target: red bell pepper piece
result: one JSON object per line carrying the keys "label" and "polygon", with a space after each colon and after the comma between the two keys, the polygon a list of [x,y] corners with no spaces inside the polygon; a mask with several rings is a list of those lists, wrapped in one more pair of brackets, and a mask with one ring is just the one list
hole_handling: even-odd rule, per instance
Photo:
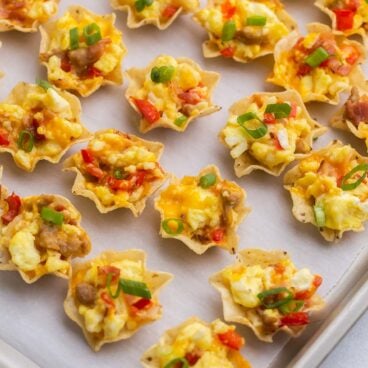
{"label": "red bell pepper piece", "polygon": [[265,124],[274,124],[276,123],[276,119],[274,114],[272,113],[266,113],[264,114],[264,118],[263,120]]}
{"label": "red bell pepper piece", "polygon": [[218,242],[217,243],[222,241],[224,237],[224,229],[220,228],[213,230],[211,234],[211,237],[214,242]]}
{"label": "red bell pepper piece", "polygon": [[144,182],[146,177],[146,172],[144,170],[140,170],[135,173],[135,187],[137,187],[137,188],[143,185]]}
{"label": "red bell pepper piece", "polygon": [[287,315],[281,318],[281,326],[300,326],[305,325],[309,323],[309,317],[307,313],[305,312],[295,312]]}
{"label": "red bell pepper piece", "polygon": [[88,164],[87,163],[86,168],[87,173],[96,178],[99,180],[103,178],[105,174],[103,170],[102,170],[98,167],[93,164]]}
{"label": "red bell pepper piece", "polygon": [[176,6],[172,5],[168,5],[163,11],[162,16],[165,18],[169,19],[173,16],[175,15],[179,8]]}
{"label": "red bell pepper piece", "polygon": [[82,157],[84,162],[88,164],[89,163],[93,163],[94,161],[94,157],[92,152],[88,149],[82,149],[81,151]]}
{"label": "red bell pepper piece", "polygon": [[115,304],[113,300],[111,298],[107,293],[107,292],[103,291],[105,292],[102,292],[100,296],[101,298],[104,302],[109,308],[115,308]]}
{"label": "red bell pepper piece", "polygon": [[343,31],[348,30],[353,28],[354,20],[354,18],[356,11],[348,9],[334,9],[333,12],[335,13],[336,17],[336,26],[338,30]]}
{"label": "red bell pepper piece", "polygon": [[292,102],[291,105],[291,111],[289,115],[289,118],[295,118],[297,114],[297,104],[294,102]]}
{"label": "red bell pepper piece", "polygon": [[233,57],[235,53],[235,49],[232,47],[229,47],[222,49],[220,52],[223,57],[227,58],[231,58]]}
{"label": "red bell pepper piece", "polygon": [[297,76],[304,76],[308,74],[312,71],[312,67],[306,64],[301,64],[298,69],[297,74]]}
{"label": "red bell pepper piece", "polygon": [[0,146],[8,146],[10,143],[8,136],[8,134],[4,132],[1,132],[0,135]]}
{"label": "red bell pepper piece", "polygon": [[316,274],[314,278],[313,285],[316,289],[317,288],[322,284],[323,280],[323,278],[321,276],[317,275]]}
{"label": "red bell pepper piece", "polygon": [[178,97],[187,104],[194,105],[198,104],[202,99],[202,98],[198,92],[192,89],[178,94]]}
{"label": "red bell pepper piece", "polygon": [[229,0],[228,0],[222,4],[221,7],[222,13],[224,18],[227,19],[231,19],[234,15],[235,14],[237,9],[235,5],[234,7]]}
{"label": "red bell pepper piece", "polygon": [[5,199],[8,205],[8,212],[1,217],[3,224],[7,225],[9,223],[19,214],[21,206],[21,200],[19,196],[13,193]]}
{"label": "red bell pepper piece", "polygon": [[88,78],[93,78],[102,76],[102,72],[98,69],[93,66],[89,66],[87,70],[87,74]]}
{"label": "red bell pepper piece", "polygon": [[152,103],[147,100],[138,99],[134,98],[134,102],[136,106],[142,115],[145,120],[147,120],[148,123],[152,124],[159,120],[161,116],[160,112],[157,109]]}
{"label": "red bell pepper piece", "polygon": [[233,330],[228,330],[227,332],[220,334],[217,335],[222,344],[234,350],[239,350],[244,344],[244,338],[239,335],[238,333]]}
{"label": "red bell pepper piece", "polygon": [[138,310],[147,309],[151,306],[152,302],[150,299],[149,299],[142,298],[138,300],[138,301],[133,304],[132,303],[132,307],[136,308]]}

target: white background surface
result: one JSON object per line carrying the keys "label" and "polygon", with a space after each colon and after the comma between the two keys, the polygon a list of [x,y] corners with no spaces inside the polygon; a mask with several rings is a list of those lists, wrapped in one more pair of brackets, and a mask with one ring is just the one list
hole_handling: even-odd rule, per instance
{"label": "white background surface", "polygon": [[[167,329],[181,322],[189,316],[196,315],[209,321],[223,315],[219,295],[206,283],[209,276],[235,259],[219,249],[212,249],[202,256],[196,255],[180,243],[158,237],[159,215],[152,209],[152,198],[140,218],[135,219],[129,211],[122,209],[106,215],[100,215],[91,201],[81,197],[73,197],[70,190],[74,178],[72,174],[61,173],[61,165],[40,164],[32,175],[19,170],[7,155],[1,155],[0,161],[4,166],[3,184],[23,196],[42,192],[57,193],[70,198],[83,215],[83,225],[91,235],[93,246],[91,257],[106,249],[142,248],[148,252],[148,267],[174,273],[176,279],[162,292],[161,301],[164,307],[163,319],[145,328],[129,340],[106,346],[97,354],[93,353],[86,344],[79,328],[64,315],[62,303],[66,293],[66,281],[48,276],[31,286],[25,285],[16,273],[2,273],[0,277],[0,337],[28,356],[43,368],[69,368],[82,367],[97,368],[139,367],[139,356]],[[236,179],[233,173],[233,162],[227,151],[217,140],[217,134],[226,122],[227,110],[232,103],[256,91],[277,89],[264,81],[272,69],[272,57],[267,57],[247,65],[238,64],[232,61],[217,59],[203,60],[200,44],[207,38],[205,32],[188,17],[181,17],[167,32],[160,32],[150,26],[136,30],[127,30],[125,26],[126,14],[118,14],[117,25],[122,31],[128,54],[123,64],[124,69],[134,66],[143,67],[161,53],[191,57],[206,69],[220,72],[223,78],[215,93],[214,101],[223,107],[223,111],[195,121],[184,134],[166,130],[155,130],[143,138],[162,141],[166,146],[162,161],[163,167],[179,176],[189,174],[194,175],[204,166],[214,163],[219,166],[224,177],[235,180],[248,191],[248,204],[254,209],[240,227],[241,247],[283,248],[289,251],[298,267],[308,266],[325,278],[320,292],[325,295],[337,284],[367,239],[367,233],[345,235],[344,240],[337,245],[328,245],[312,226],[299,223],[290,215],[291,202],[287,193],[282,187],[282,178],[275,178],[262,173],[256,173],[241,179]],[[3,47],[0,51],[0,69],[7,73],[0,83],[0,99],[4,98],[18,81],[33,82],[36,77],[45,77],[45,70],[38,65],[39,34],[26,35],[12,32],[0,35]],[[83,120],[91,131],[112,127],[138,135],[137,125],[138,117],[123,99],[125,86],[104,88],[83,101]],[[247,343],[244,353],[256,368],[267,367],[288,339],[283,335],[278,335],[272,345],[258,342],[248,330],[240,327],[239,331],[246,337]],[[306,22],[328,19],[307,1],[286,1],[287,9],[299,20],[301,29]],[[107,1],[63,0],[58,14],[62,15],[68,5],[78,3],[100,13],[112,12]],[[316,143],[319,148],[336,137],[353,144],[361,153],[365,152],[363,144],[345,133],[331,131]],[[325,124],[336,108],[326,105],[308,105],[312,115]],[[80,146],[72,149],[65,157],[77,150]]]}

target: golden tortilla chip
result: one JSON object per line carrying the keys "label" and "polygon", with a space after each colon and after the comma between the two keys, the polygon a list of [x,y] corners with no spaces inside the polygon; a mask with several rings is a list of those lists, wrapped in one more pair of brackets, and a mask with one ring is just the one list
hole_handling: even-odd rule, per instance
{"label": "golden tortilla chip", "polygon": [[[64,16],[55,21],[40,27],[41,36],[40,55],[40,61],[47,69],[49,81],[62,89],[77,91],[81,96],[85,97],[90,95],[104,85],[122,85],[122,76],[121,65],[126,49],[122,41],[122,33],[114,26],[115,20],[115,14],[101,15],[96,14],[80,6],[70,6]],[[90,40],[83,35],[87,32],[100,36],[98,41]],[[71,41],[70,33],[75,37]]]}
{"label": "golden tortilla chip", "polygon": [[[192,60],[188,58],[176,58],[166,55],[161,55],[153,60],[148,67],[143,69],[133,68],[127,71],[127,74],[130,82],[125,94],[126,98],[135,111],[142,115],[139,128],[142,134],[159,127],[168,128],[181,132],[185,131],[191,121],[196,118],[213,113],[221,109],[212,103],[212,95],[220,77],[218,73],[205,71],[196,63]],[[153,73],[157,72],[156,78],[160,78],[160,70],[166,67],[166,72],[170,69],[171,72],[168,80],[164,83],[155,82],[151,79],[155,78]],[[147,109],[151,110],[147,113]]]}
{"label": "golden tortilla chip", "polygon": [[[239,345],[243,345],[244,341],[235,330],[235,326],[225,324],[221,320],[217,319],[211,323],[207,323],[196,317],[191,317],[178,326],[166,331],[160,339],[158,343],[149,348],[142,356],[141,361],[144,368],[161,368],[166,367],[169,362],[175,359],[188,359],[184,357],[190,356],[198,365],[210,367],[214,366],[219,367],[227,363],[236,368],[251,368],[250,363],[244,359],[238,349],[232,348],[224,343],[224,337],[228,334],[235,337],[232,341],[239,341]],[[210,335],[213,339],[210,347],[204,349],[200,339],[190,339],[197,331],[199,336],[206,337]],[[171,347],[175,344],[176,350],[184,350],[186,356],[177,356],[175,350]],[[160,356],[160,351],[165,351],[166,346],[171,353]]]}
{"label": "golden tortilla chip", "polygon": [[[69,287],[67,296],[64,302],[64,309],[67,316],[81,327],[88,343],[94,351],[98,351],[105,344],[127,339],[134,335],[140,328],[161,318],[162,314],[162,307],[158,300],[159,291],[173,278],[172,274],[146,270],[146,253],[141,250],[133,249],[124,251],[105,251],[96,258],[84,263],[74,264],[71,276],[69,280]],[[147,287],[152,297],[148,299],[132,295],[117,287],[118,280],[135,281],[140,283],[139,288]],[[111,281],[110,290],[107,285],[109,277]],[[114,291],[110,295],[111,287]],[[116,292],[120,293],[113,296]]]}
{"label": "golden tortilla chip", "polygon": [[181,13],[188,13],[196,11],[199,6],[199,0],[173,0],[168,5],[168,2],[164,0],[156,0],[151,6],[147,5],[141,11],[137,11],[137,8],[133,2],[129,0],[110,0],[111,6],[115,9],[127,12],[128,15],[127,20],[127,27],[134,29],[149,24],[156,26],[160,30],[164,30],[170,26]]}
{"label": "golden tortilla chip", "polygon": [[[293,203],[292,212],[298,221],[305,223],[310,223],[317,227],[324,239],[330,242],[340,240],[344,232],[349,231],[359,232],[364,230],[363,223],[368,220],[368,212],[365,208],[367,202],[368,184],[364,181],[354,189],[346,189],[345,185],[350,186],[368,171],[368,158],[361,155],[349,145],[344,145],[339,141],[333,141],[326,147],[312,153],[303,159],[293,168],[286,173],[284,179],[285,189],[290,192]],[[358,167],[362,169],[354,172]]]}
{"label": "golden tortilla chip", "polygon": [[[253,1],[241,0],[209,0],[207,6],[203,9],[198,11],[193,17],[193,19],[208,30],[209,40],[204,42],[202,46],[204,57],[211,58],[222,56],[226,58],[233,58],[236,62],[246,63],[257,58],[273,53],[275,45],[281,38],[297,28],[297,24],[289,14],[285,11],[282,3],[278,0],[270,1],[259,1],[255,4]],[[262,27],[247,24],[247,22],[260,21],[258,15],[253,8],[248,9],[249,5],[257,6],[262,13],[274,12],[275,17],[268,17],[263,20],[266,22]],[[233,24],[235,18],[235,30],[230,29]]]}
{"label": "golden tortilla chip", "polygon": [[[261,170],[271,175],[278,176],[283,172],[287,165],[311,151],[314,140],[325,133],[327,129],[311,118],[299,94],[295,91],[283,91],[285,92],[256,93],[233,104],[229,110],[230,116],[226,125],[219,134],[220,141],[230,149],[230,154],[235,159],[234,167],[235,173],[239,177],[249,174],[254,170]],[[240,116],[245,116],[246,113],[255,113],[260,120],[256,122],[259,126],[261,121],[265,121],[262,125],[266,128],[264,137],[254,138],[237,122]],[[266,113],[267,106],[282,106],[281,104],[291,104],[291,111],[289,117],[276,119],[274,113]],[[248,124],[257,120],[253,119],[248,121]],[[266,122],[270,119],[270,124]]]}
{"label": "golden tortilla chip", "polygon": [[151,195],[164,183],[168,175],[158,163],[165,146],[158,142],[149,141],[112,129],[96,132],[86,148],[68,158],[64,163],[64,171],[72,171],[77,174],[72,189],[73,194],[83,196],[92,200],[101,213],[106,213],[119,208],[129,208],[136,217],[140,215],[145,207],[146,200]]}
{"label": "golden tortilla chip", "polygon": [[160,235],[164,238],[174,238],[181,241],[197,254],[202,254],[210,248],[215,246],[225,249],[231,253],[235,253],[239,239],[236,230],[246,215],[250,212],[250,208],[245,207],[246,192],[234,182],[223,180],[217,166],[212,165],[203,168],[197,176],[186,176],[180,180],[175,177],[168,187],[162,191],[155,201],[155,208],[161,213],[161,220]]}
{"label": "golden tortilla chip", "polygon": [[74,144],[85,141],[90,137],[90,133],[80,120],[81,106],[78,98],[66,91],[62,91],[55,87],[44,88],[38,85],[20,82],[13,89],[8,97],[0,103],[0,133],[1,139],[0,152],[7,152],[11,154],[17,166],[26,171],[32,172],[40,160],[44,160],[54,163],[58,163],[67,150]]}
{"label": "golden tortilla chip", "polygon": [[[338,105],[340,93],[349,89],[355,85],[361,85],[364,80],[364,75],[360,66],[367,56],[364,48],[359,42],[348,40],[344,35],[335,35],[328,26],[318,23],[312,23],[307,26],[308,34],[303,37],[297,32],[292,32],[277,43],[274,54],[275,61],[273,73],[266,81],[283,87],[288,90],[295,89],[300,93],[304,102],[317,101]],[[309,65],[319,62],[318,66],[314,67]]]}
{"label": "golden tortilla chip", "polygon": [[[222,300],[224,317],[225,321],[240,323],[251,328],[257,337],[264,342],[272,342],[275,334],[280,331],[284,331],[293,337],[300,335],[309,321],[308,313],[323,308],[324,302],[320,296],[314,293],[322,281],[320,276],[311,274],[307,269],[297,270],[286,252],[278,250],[268,251],[260,249],[244,249],[237,254],[237,263],[224,269],[210,277],[210,282],[220,293]],[[294,300],[289,303],[295,303],[295,300],[303,301],[304,305],[284,304],[284,313],[277,308],[265,308],[258,295],[273,290],[277,291],[279,287],[286,288]],[[304,290],[298,288],[296,282],[291,280],[291,276],[299,273],[305,282],[306,276],[310,282],[310,289]],[[281,297],[286,291],[277,292]],[[274,274],[274,278],[269,278],[269,273]],[[265,280],[271,285],[265,285]]]}

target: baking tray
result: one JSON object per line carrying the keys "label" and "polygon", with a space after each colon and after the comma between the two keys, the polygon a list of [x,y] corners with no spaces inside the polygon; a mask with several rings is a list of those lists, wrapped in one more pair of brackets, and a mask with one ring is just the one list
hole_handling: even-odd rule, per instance
{"label": "baking tray", "polygon": [[[117,26],[121,29],[129,52],[123,63],[124,69],[135,66],[143,67],[160,53],[191,57],[206,69],[220,72],[222,77],[214,96],[215,102],[223,107],[222,111],[195,121],[183,135],[167,130],[156,130],[143,137],[163,142],[166,146],[162,161],[163,166],[175,175],[196,174],[202,167],[213,163],[219,166],[224,177],[237,181],[248,192],[248,204],[254,209],[239,228],[240,248],[255,247],[286,249],[298,267],[310,267],[313,272],[323,275],[324,282],[320,289],[328,304],[325,310],[313,316],[313,321],[301,338],[290,340],[283,334],[277,335],[273,344],[259,343],[248,329],[239,326],[239,331],[245,336],[247,344],[243,352],[256,368],[315,367],[367,306],[366,268],[368,263],[367,233],[346,234],[340,243],[333,245],[325,242],[314,227],[297,222],[291,214],[291,200],[282,185],[282,179],[258,172],[240,179],[235,178],[228,151],[217,141],[217,134],[227,121],[227,110],[232,103],[256,91],[276,91],[275,87],[264,81],[272,69],[272,57],[266,57],[246,65],[219,59],[203,59],[201,45],[207,34],[187,16],[180,18],[168,31],[160,32],[151,26],[129,31],[125,26],[126,16],[121,13],[117,15]],[[40,163],[33,174],[27,174],[18,169],[7,155],[0,155],[0,162],[4,167],[3,184],[22,195],[45,193],[57,193],[70,198],[83,215],[83,224],[90,234],[93,244],[92,257],[106,249],[142,248],[148,253],[148,266],[152,269],[172,272],[176,277],[162,293],[161,300],[164,307],[164,314],[161,320],[146,327],[129,340],[105,346],[98,354],[92,352],[85,342],[80,329],[64,315],[62,305],[67,289],[67,281],[53,277],[46,277],[32,285],[26,285],[17,273],[5,272],[0,273],[0,338],[8,345],[0,344],[0,367],[34,367],[26,362],[13,349],[20,352],[41,368],[71,368],[87,366],[91,368],[140,368],[139,357],[167,329],[180,323],[189,316],[196,315],[209,321],[222,316],[221,302],[218,294],[208,283],[208,276],[234,261],[233,257],[218,249],[212,249],[198,257],[178,241],[160,239],[158,232],[160,220],[152,205],[152,197],[142,215],[137,220],[126,209],[103,215],[99,214],[91,201],[71,195],[73,175],[61,172],[61,164]],[[18,81],[33,82],[36,77],[45,77],[45,71],[38,63],[39,34],[21,34],[13,32],[0,34],[4,46],[0,50],[0,69],[7,73],[0,83],[0,99],[4,98]],[[120,87],[108,87],[83,100],[83,122],[93,131],[110,127],[138,135],[137,116],[123,99],[126,83]],[[329,20],[314,7],[311,1],[285,1],[286,8],[298,21],[303,32],[307,22]],[[365,152],[364,145],[347,133],[331,130],[315,143],[318,149],[336,137],[355,146],[361,153]],[[80,0],[76,2],[65,0],[60,3],[59,15],[63,14],[68,5],[77,3],[99,13],[112,12],[107,0],[96,1]],[[308,104],[311,114],[325,125],[337,107],[322,104]],[[75,146],[66,156],[78,150],[82,146]]]}

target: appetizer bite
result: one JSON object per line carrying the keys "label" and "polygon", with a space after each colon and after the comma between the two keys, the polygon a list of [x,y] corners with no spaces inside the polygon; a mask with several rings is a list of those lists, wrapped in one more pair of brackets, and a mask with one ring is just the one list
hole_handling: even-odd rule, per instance
{"label": "appetizer bite", "polygon": [[221,142],[230,149],[230,156],[235,159],[234,167],[235,173],[239,177],[249,174],[254,170],[261,170],[278,177],[289,163],[311,151],[313,141],[327,130],[311,118],[299,94],[293,90],[284,92],[264,93],[256,93],[235,103],[229,110],[230,114],[227,124],[222,130],[219,135]]}
{"label": "appetizer bite", "polygon": [[153,345],[141,358],[142,365],[146,368],[174,368],[178,367],[187,368],[191,366],[213,368],[217,367],[226,368],[251,368],[249,362],[244,359],[239,351],[245,343],[244,338],[239,335],[235,330],[235,326],[226,324],[218,319],[210,323],[205,322],[195,317],[191,317],[180,325],[165,332],[157,344]]}
{"label": "appetizer bite", "polygon": [[239,252],[237,263],[222,270],[210,277],[210,283],[220,292],[223,304],[224,318],[227,321],[240,323],[251,328],[257,337],[264,342],[272,342],[275,334],[280,331],[284,331],[293,337],[297,337],[310,322],[310,312],[323,308],[324,302],[316,292],[322,281],[322,277],[311,273],[309,269],[305,268],[298,270],[293,263],[286,252],[276,250],[272,251],[257,249],[247,249]]}
{"label": "appetizer bite", "polygon": [[218,73],[213,72],[203,71],[200,66],[190,59],[186,58],[176,58],[166,55],[161,55],[154,60],[148,67],[144,69],[133,68],[127,71],[130,82],[125,95],[128,101],[135,111],[141,114],[142,118],[140,122],[140,131],[144,133],[159,127],[169,128],[181,132],[185,130],[191,121],[197,117],[210,114],[221,109],[212,103],[212,95],[215,87],[220,77]]}
{"label": "appetizer bite", "polygon": [[363,89],[357,87],[353,87],[350,96],[343,106],[331,120],[331,126],[340,129],[349,131],[358,138],[365,140],[366,145],[368,150],[368,89],[363,90]]}
{"label": "appetizer bite", "polygon": [[92,200],[101,214],[120,208],[129,208],[137,218],[144,209],[147,198],[152,194],[163,184],[168,176],[158,162],[164,147],[161,143],[143,140],[135,136],[123,133],[113,129],[98,131],[89,142],[88,147],[68,158],[64,163],[64,171],[72,171],[76,173],[76,178],[72,190],[73,194],[84,196]]}
{"label": "appetizer bite", "polygon": [[171,274],[162,272],[150,271],[146,268],[146,253],[140,250],[127,250],[118,252],[112,251],[103,252],[96,258],[87,262],[73,265],[72,274],[70,278],[68,293],[64,303],[64,309],[69,318],[80,326],[88,343],[94,351],[99,351],[104,344],[128,339],[146,324],[159,320],[162,316],[162,307],[158,299],[159,292],[172,278]]}
{"label": "appetizer bite", "polygon": [[11,154],[17,166],[26,171],[32,172],[40,160],[44,160],[54,163],[58,163],[63,155],[72,145],[86,140],[91,135],[80,121],[81,107],[79,100],[74,95],[51,86],[47,81],[38,81],[37,85],[22,82],[16,85],[7,98],[0,105],[0,152],[7,152]]}
{"label": "appetizer bite", "polygon": [[203,53],[205,57],[209,58],[221,56],[228,58],[232,58],[239,62],[246,63],[259,57],[273,53],[275,45],[280,39],[288,34],[296,27],[296,23],[288,14],[279,0],[209,0],[207,7],[199,11],[195,14],[194,19],[208,31],[209,40],[203,43]]}
{"label": "appetizer bite", "polygon": [[317,227],[326,241],[340,240],[345,231],[364,231],[363,223],[368,219],[368,158],[360,155],[349,145],[343,145],[340,141],[335,141],[323,149],[313,152],[308,156],[300,161],[297,166],[287,172],[284,178],[285,188],[290,192],[293,203],[292,211],[297,220],[304,223],[310,223]]}
{"label": "appetizer bite", "polygon": [[348,39],[342,35],[335,35],[329,27],[318,23],[308,24],[308,34],[301,37],[296,31],[279,41],[275,48],[275,63],[272,76],[267,79],[270,82],[288,89],[295,89],[300,93],[304,102],[315,101],[338,104],[340,93],[349,89],[354,85],[360,85],[364,79],[364,75],[359,65],[365,59],[366,55],[364,48],[360,43]]}
{"label": "appetizer bite", "polygon": [[151,24],[157,27],[158,29],[163,30],[169,27],[181,13],[191,13],[195,11],[199,8],[199,0],[110,0],[111,6],[115,9],[128,12],[127,25],[130,28],[137,28],[147,24]]}
{"label": "appetizer bite", "polygon": [[198,176],[186,176],[180,180],[174,178],[168,187],[162,191],[155,201],[155,208],[161,213],[161,224],[160,233],[163,238],[174,238],[181,241],[197,254],[202,254],[210,248],[216,246],[224,249],[234,254],[237,248],[239,238],[235,232],[243,219],[251,210],[244,205],[246,198],[246,192],[234,182],[222,179],[219,171],[216,166],[211,165],[201,170]]}
{"label": "appetizer bite", "polygon": [[122,74],[121,67],[122,59],[126,52],[122,39],[122,33],[114,26],[115,20],[115,14],[103,15],[98,15],[80,6],[71,6],[63,17],[40,27],[41,34],[40,61],[47,69],[49,81],[60,88],[75,91],[84,97],[88,96],[105,84],[112,84],[117,85],[122,83]]}
{"label": "appetizer bite", "polygon": [[23,32],[36,32],[40,24],[46,22],[51,17],[57,13],[59,0],[22,0],[18,1],[10,0],[0,0],[0,32],[15,30]]}
{"label": "appetizer bite", "polygon": [[78,257],[83,257],[89,253],[91,246],[90,240],[86,232],[80,225],[81,215],[69,200],[61,196],[55,195],[45,195],[31,196],[22,198],[13,192],[10,196],[5,187],[1,185],[0,211],[1,215],[0,256],[0,270],[13,271],[18,271],[25,282],[30,284],[36,281],[44,275],[51,274],[68,279],[71,268],[71,259]]}

